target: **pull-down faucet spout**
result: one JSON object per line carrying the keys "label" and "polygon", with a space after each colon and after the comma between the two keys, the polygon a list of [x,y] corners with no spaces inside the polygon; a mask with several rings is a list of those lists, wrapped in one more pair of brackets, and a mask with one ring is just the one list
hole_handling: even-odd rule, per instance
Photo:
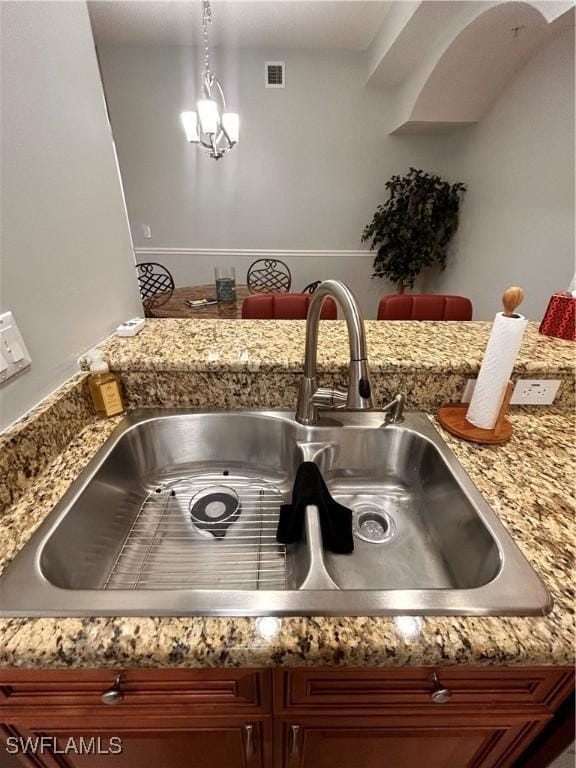
{"label": "pull-down faucet spout", "polygon": [[[333,280],[328,280],[321,283],[315,292],[309,307],[306,328],[304,375],[299,392],[296,415],[296,420],[303,424],[315,424],[318,420],[318,409],[322,407],[329,408],[339,407],[354,410],[364,410],[373,408],[372,390],[367,357],[364,324],[357,301],[352,293],[343,283]],[[348,387],[346,391],[336,389],[318,388],[317,383],[317,359],[318,331],[321,311],[324,301],[329,296],[333,297],[342,308],[347,326],[349,340],[350,358],[348,373]]]}

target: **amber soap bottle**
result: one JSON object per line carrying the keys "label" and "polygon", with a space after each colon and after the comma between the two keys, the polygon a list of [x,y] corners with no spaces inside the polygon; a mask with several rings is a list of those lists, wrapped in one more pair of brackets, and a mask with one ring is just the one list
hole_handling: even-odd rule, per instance
{"label": "amber soap bottle", "polygon": [[89,365],[90,375],[88,380],[89,388],[95,410],[98,415],[105,417],[110,417],[123,413],[125,409],[122,397],[119,377],[114,373],[110,372],[107,362],[103,359],[102,354],[99,350],[93,350],[89,355]]}

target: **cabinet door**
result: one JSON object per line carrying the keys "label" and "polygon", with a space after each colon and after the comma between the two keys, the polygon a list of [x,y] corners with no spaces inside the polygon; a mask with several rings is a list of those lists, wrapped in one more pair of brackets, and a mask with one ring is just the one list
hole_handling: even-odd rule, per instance
{"label": "cabinet door", "polygon": [[59,768],[50,755],[42,759],[40,755],[35,755],[27,753],[25,748],[26,740],[32,735],[23,730],[18,730],[10,725],[0,724],[0,768]]}
{"label": "cabinet door", "polygon": [[270,762],[267,756],[270,745],[267,730],[270,726],[267,721],[243,722],[212,718],[180,726],[156,725],[128,727],[125,723],[100,729],[76,727],[68,727],[32,730],[32,737],[39,740],[42,761],[48,755],[60,768],[149,768],[249,768],[269,768]]}
{"label": "cabinet door", "polygon": [[525,734],[526,724],[500,727],[475,724],[451,726],[445,722],[412,724],[408,718],[404,724],[387,725],[384,718],[347,719],[331,718],[308,718],[277,723],[276,762],[277,768],[423,768],[491,768],[495,765],[504,766],[513,765],[513,751],[520,737]]}

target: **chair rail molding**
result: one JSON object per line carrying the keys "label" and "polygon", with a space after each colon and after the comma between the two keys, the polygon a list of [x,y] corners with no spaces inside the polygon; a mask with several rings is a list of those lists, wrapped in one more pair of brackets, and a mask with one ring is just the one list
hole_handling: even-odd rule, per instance
{"label": "chair rail molding", "polygon": [[351,250],[329,249],[320,250],[306,249],[293,250],[287,249],[229,249],[166,247],[135,247],[135,253],[137,257],[149,257],[153,255],[180,256],[205,256],[226,258],[230,257],[235,258],[242,257],[255,259],[260,258],[280,259],[285,258],[323,258],[336,256],[345,258],[374,257],[374,252],[366,249]]}

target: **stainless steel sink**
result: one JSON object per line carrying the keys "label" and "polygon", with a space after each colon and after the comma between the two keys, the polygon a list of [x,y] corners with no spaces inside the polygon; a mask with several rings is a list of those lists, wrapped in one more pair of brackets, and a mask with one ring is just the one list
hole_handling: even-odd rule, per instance
{"label": "stainless steel sink", "polygon": [[[547,590],[425,415],[408,412],[402,424],[385,424],[382,412],[323,411],[319,425],[298,424],[291,413],[270,411],[200,412],[144,410],[127,415],[0,579],[0,615],[8,616],[167,615],[360,615],[407,614],[514,615],[546,614],[553,604]],[[283,547],[275,539],[280,504],[289,499],[296,470],[302,460],[316,460],[334,497],[353,510],[355,551],[350,555],[336,555],[323,550],[316,508],[308,507],[305,540]]]}
{"label": "stainless steel sink", "polygon": [[501,557],[495,533],[489,530],[478,508],[457,481],[444,455],[422,433],[401,427],[351,431],[333,464],[325,473],[327,484],[334,498],[352,510],[355,536],[355,551],[352,557],[343,557],[326,552],[324,559],[328,573],[341,589],[446,590],[479,588],[495,580],[501,567]]}

